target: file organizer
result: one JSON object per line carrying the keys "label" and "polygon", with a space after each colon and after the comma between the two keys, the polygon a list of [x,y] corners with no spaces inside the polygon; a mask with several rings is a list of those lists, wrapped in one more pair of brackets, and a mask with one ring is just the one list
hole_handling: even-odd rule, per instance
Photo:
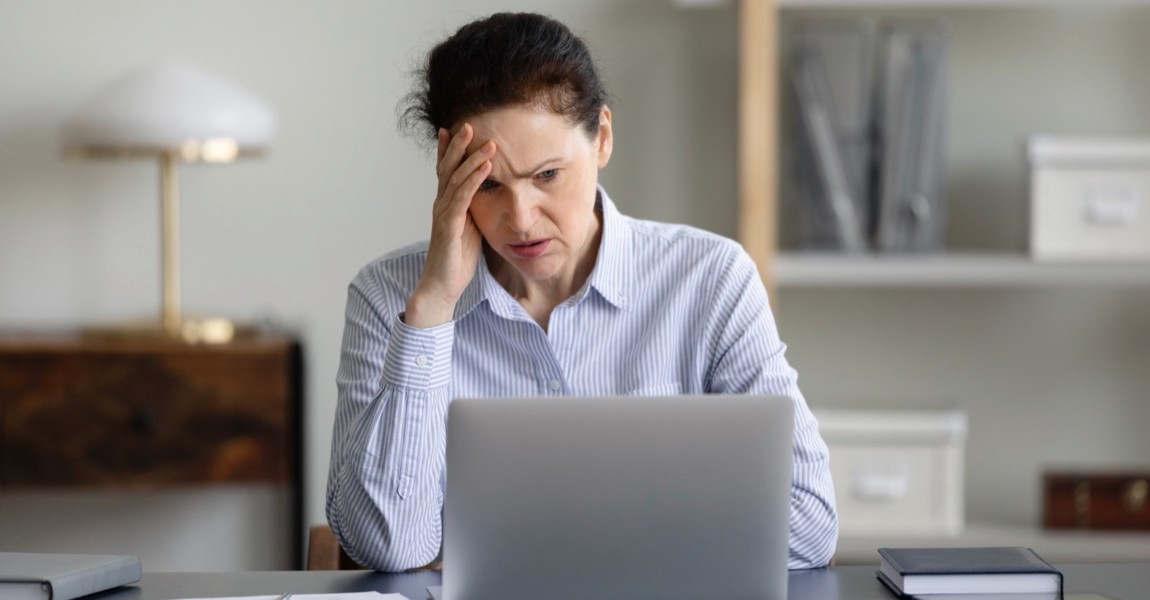
{"label": "file organizer", "polygon": [[939,249],[942,245],[945,225],[945,200],[942,192],[941,179],[944,162],[944,133],[946,98],[945,68],[948,44],[940,28],[920,24],[916,25],[889,25],[883,28],[883,65],[876,122],[881,153],[881,169],[878,181],[876,245],[879,249],[889,251],[918,251]]}
{"label": "file organizer", "polygon": [[801,248],[858,252],[872,247],[886,251],[927,251],[941,248],[944,239],[946,206],[942,188],[945,143],[947,38],[942,28],[931,22],[877,22],[866,19],[815,20],[795,25],[789,35],[787,69],[795,105],[788,135],[795,160],[792,171],[795,183],[794,211],[798,227],[798,244]]}
{"label": "file organizer", "polygon": [[866,248],[870,149],[870,45],[872,36],[867,23],[862,21],[834,21],[803,27],[793,39],[790,51],[790,76],[795,95],[795,121],[791,137],[796,158],[794,166],[798,194],[797,211],[799,244],[804,247],[833,250],[860,251]]}

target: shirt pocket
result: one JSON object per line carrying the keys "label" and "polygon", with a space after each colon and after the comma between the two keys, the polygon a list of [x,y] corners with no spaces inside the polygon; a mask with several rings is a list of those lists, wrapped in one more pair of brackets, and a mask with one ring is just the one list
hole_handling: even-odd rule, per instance
{"label": "shirt pocket", "polygon": [[649,384],[645,383],[625,393],[626,396],[675,396],[683,394],[682,385],[677,382],[665,382],[653,384]]}

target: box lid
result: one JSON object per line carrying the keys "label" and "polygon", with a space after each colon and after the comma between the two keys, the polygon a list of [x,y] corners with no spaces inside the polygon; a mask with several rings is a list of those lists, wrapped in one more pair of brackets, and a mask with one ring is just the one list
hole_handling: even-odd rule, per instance
{"label": "box lid", "polygon": [[1047,167],[1089,166],[1099,167],[1150,166],[1150,138],[1134,137],[1070,136],[1051,136],[1035,135],[1027,141],[1027,153],[1031,165],[1038,168]]}
{"label": "box lid", "polygon": [[938,411],[916,410],[839,409],[819,409],[813,411],[819,423],[820,431],[826,441],[873,443],[899,442],[906,443],[940,443],[961,441],[966,439],[968,421],[966,412],[958,410]]}

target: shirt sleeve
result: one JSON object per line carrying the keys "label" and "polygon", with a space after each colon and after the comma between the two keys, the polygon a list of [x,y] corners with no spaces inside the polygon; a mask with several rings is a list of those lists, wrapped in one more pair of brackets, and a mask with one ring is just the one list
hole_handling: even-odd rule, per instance
{"label": "shirt sleeve", "polygon": [[705,387],[712,393],[760,394],[789,397],[794,402],[794,468],[791,492],[788,566],[792,569],[823,567],[830,562],[837,544],[838,526],[834,490],[829,468],[829,451],[819,432],[817,423],[797,385],[797,373],[785,359],[786,346],[780,339],[761,279],[752,260],[739,248],[734,251],[715,286],[709,306],[715,307],[706,325],[712,360]]}
{"label": "shirt sleeve", "polygon": [[349,287],[339,370],[337,376],[338,395],[325,509],[330,526],[348,555],[362,565],[382,571],[401,571],[429,564],[439,553],[441,537],[442,478],[445,453],[446,415],[450,384],[454,325],[450,323],[430,329],[415,329],[403,323],[399,313],[406,301],[398,287],[386,285],[365,268]]}

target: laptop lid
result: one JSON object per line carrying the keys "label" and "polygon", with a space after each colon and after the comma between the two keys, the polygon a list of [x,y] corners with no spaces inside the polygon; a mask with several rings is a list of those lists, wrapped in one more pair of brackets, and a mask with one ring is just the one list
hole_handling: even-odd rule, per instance
{"label": "laptop lid", "polygon": [[487,398],[455,400],[449,407],[443,561],[443,600],[702,598],[783,600],[786,595],[790,488],[792,473],[793,402],[788,398],[716,395],[712,396],[641,397]]}

